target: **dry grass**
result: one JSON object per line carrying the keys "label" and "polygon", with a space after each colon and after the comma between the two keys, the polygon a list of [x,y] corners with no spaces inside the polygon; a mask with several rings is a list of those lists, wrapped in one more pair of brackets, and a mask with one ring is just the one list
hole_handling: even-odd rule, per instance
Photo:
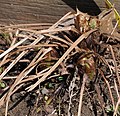
{"label": "dry grass", "polygon": [[[1,36],[0,39],[1,44],[0,45],[0,83],[6,85],[2,88],[0,84],[1,93],[0,94],[0,104],[1,108],[6,102],[6,107],[5,116],[7,116],[10,99],[17,91],[24,91],[27,93],[32,91],[36,93],[44,86],[44,83],[50,83],[50,79],[55,81],[62,76],[63,81],[58,82],[61,84],[55,84],[53,96],[49,98],[47,104],[49,105],[58,93],[64,88],[69,97],[69,102],[67,111],[68,115],[74,114],[72,110],[73,99],[78,99],[76,92],[80,96],[80,100],[77,107],[78,111],[78,116],[81,116],[82,106],[82,102],[84,99],[84,92],[89,94],[92,103],[91,96],[95,97],[96,94],[98,97],[98,101],[104,115],[107,115],[108,107],[112,107],[114,116],[119,112],[119,107],[120,99],[119,95],[120,81],[120,43],[120,34],[116,31],[117,25],[113,26],[112,22],[114,18],[114,14],[112,10],[110,10],[100,14],[98,17],[99,18],[90,16],[79,11],[75,14],[69,12],[53,25],[45,23],[41,24],[25,24],[15,25],[0,27]],[[103,94],[105,89],[110,95],[105,95],[109,98],[106,104]],[[94,89],[91,91],[97,92],[91,95],[91,92],[87,91],[91,85]],[[62,113],[60,107],[61,107],[59,103],[59,116]],[[92,85],[87,84],[90,82],[95,83]],[[62,87],[65,83],[68,87]],[[54,113],[58,110],[54,108],[54,109]],[[68,71],[72,68],[72,72]],[[112,88],[114,88],[114,96]],[[23,85],[26,88],[22,89]],[[43,96],[39,92],[38,96],[39,95]],[[65,80],[63,78],[65,74]],[[79,88],[76,91],[76,87]],[[117,100],[115,99],[117,95]],[[37,103],[39,101],[37,98]],[[102,92],[100,88],[102,88]],[[61,100],[62,103],[62,97]]]}

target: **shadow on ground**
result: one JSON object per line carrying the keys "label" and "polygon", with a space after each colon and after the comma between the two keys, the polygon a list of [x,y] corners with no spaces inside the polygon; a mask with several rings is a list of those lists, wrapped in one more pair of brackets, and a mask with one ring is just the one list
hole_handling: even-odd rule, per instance
{"label": "shadow on ground", "polygon": [[97,5],[94,0],[61,0],[64,2],[68,5],[73,9],[76,10],[76,7],[81,11],[85,13],[87,13],[91,15],[98,15],[101,11]]}

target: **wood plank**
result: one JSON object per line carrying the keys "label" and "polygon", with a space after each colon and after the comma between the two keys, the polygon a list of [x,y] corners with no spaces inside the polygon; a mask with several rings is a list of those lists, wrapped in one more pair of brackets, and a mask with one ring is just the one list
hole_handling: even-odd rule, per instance
{"label": "wood plank", "polygon": [[[102,10],[106,9],[105,8],[104,0],[0,0],[0,23],[3,24],[8,24],[12,23],[16,24],[21,23],[31,23],[48,22],[53,22],[53,23],[68,12],[71,11],[75,12],[76,6],[83,12],[88,12],[89,14],[96,15],[100,13],[100,9]],[[115,7],[116,7],[119,12],[120,10],[120,5],[119,0],[116,0],[115,3]],[[114,1],[112,0],[111,0],[112,2]]]}
{"label": "wood plank", "polygon": [[[34,16],[34,14],[45,15],[52,15],[57,16],[55,15],[60,16],[66,13],[67,11],[68,13],[68,8],[67,10],[68,6],[66,5],[62,6],[56,5],[55,6],[49,5],[50,6],[47,5],[39,4],[39,6],[35,5],[36,6],[28,6],[20,5],[22,6],[18,5],[14,5],[14,6],[3,4],[4,5],[0,7],[0,10],[7,14],[11,12],[16,13],[21,12],[22,13],[26,13],[24,14],[29,13],[27,14],[32,13]],[[61,9],[62,7],[62,13],[61,11],[60,7]]]}

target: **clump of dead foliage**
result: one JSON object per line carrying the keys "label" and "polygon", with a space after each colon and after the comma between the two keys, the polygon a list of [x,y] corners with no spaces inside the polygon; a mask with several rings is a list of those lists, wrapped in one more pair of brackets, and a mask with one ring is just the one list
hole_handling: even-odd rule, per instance
{"label": "clump of dead foliage", "polygon": [[[112,9],[104,11],[99,15],[94,17],[84,13],[77,11],[77,13],[73,13],[69,12],[58,21],[54,24],[45,23],[41,24],[13,25],[0,27],[0,106],[6,105],[5,115],[7,116],[7,111],[17,102],[13,100],[13,96],[16,96],[16,93],[19,93],[21,97],[28,96],[34,96],[33,104],[32,115],[36,112],[43,116],[47,115],[51,116],[56,115],[81,116],[81,114],[85,114],[89,110],[89,115],[102,115],[106,116],[111,114],[115,116],[120,112],[119,108],[120,98],[119,92],[120,86],[120,35],[117,31],[117,27],[118,23],[114,21],[114,13]],[[87,111],[84,109],[88,109]]]}

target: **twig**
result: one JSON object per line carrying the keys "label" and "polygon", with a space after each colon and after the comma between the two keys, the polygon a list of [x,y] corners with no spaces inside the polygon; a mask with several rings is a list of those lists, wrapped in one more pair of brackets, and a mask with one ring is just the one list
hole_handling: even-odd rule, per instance
{"label": "twig", "polygon": [[87,74],[85,73],[83,76],[83,82],[81,87],[80,96],[79,103],[78,112],[78,116],[81,116],[82,103],[83,95],[84,90],[86,81],[88,78]]}
{"label": "twig", "polygon": [[78,34],[79,34],[78,30],[72,26],[68,26],[68,27],[59,28],[51,29],[47,29],[38,31],[27,29],[19,29],[22,31],[31,32],[37,34],[43,34],[52,33],[64,31],[70,31],[70,30]]}
{"label": "twig", "polygon": [[116,116],[117,112],[120,102],[120,96],[119,98],[115,108],[113,116]]}
{"label": "twig", "polygon": [[118,89],[117,84],[115,79],[114,78],[114,83],[116,92],[118,97],[118,99],[120,95]]}
{"label": "twig", "polygon": [[113,110],[115,108],[115,104],[114,100],[110,86],[109,82],[108,82],[103,73],[99,68],[99,71],[102,77],[105,81],[105,82],[107,85],[109,92],[112,103],[113,107]]}
{"label": "twig", "polygon": [[[117,21],[111,33],[110,34],[110,35],[114,35],[113,34],[118,25],[119,21]],[[107,42],[109,41],[110,37],[108,37]]]}
{"label": "twig", "polygon": [[118,70],[116,61],[115,57],[112,46],[110,44],[109,47],[113,58],[115,69],[115,71],[119,85],[120,87],[120,80]]}

